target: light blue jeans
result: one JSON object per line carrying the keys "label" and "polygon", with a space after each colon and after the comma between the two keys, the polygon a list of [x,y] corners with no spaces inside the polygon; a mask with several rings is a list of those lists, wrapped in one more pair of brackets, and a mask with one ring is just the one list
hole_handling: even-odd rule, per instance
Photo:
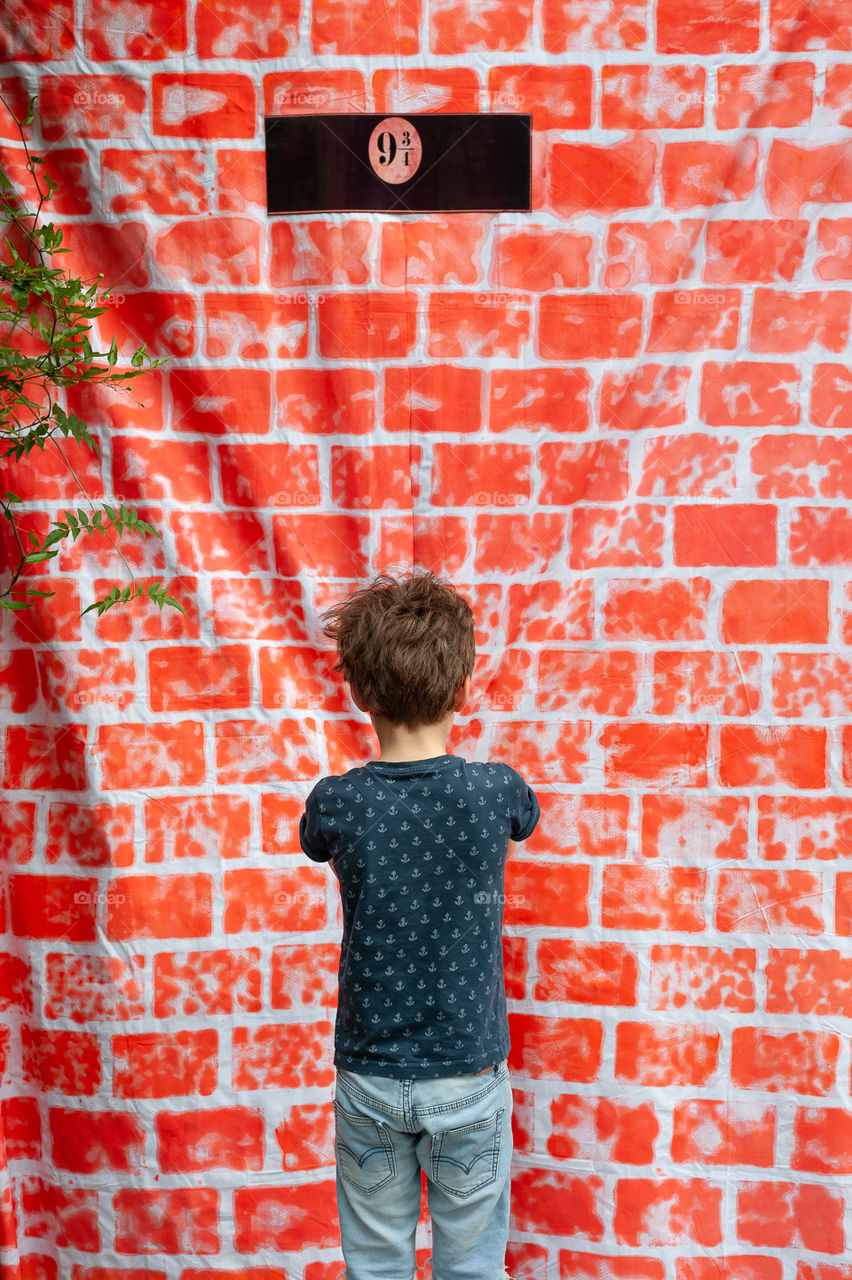
{"label": "light blue jeans", "polygon": [[484,1074],[426,1079],[394,1079],[337,1070],[334,1104],[337,1201],[346,1280],[413,1280],[415,1269],[415,1235],[421,1196],[421,1167],[426,1173],[428,1206],[432,1224],[432,1280],[503,1280],[509,1223],[512,1093],[506,1059]]}

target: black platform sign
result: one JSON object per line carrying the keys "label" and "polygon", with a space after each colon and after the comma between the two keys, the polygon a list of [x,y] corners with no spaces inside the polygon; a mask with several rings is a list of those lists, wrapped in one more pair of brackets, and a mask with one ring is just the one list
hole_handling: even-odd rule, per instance
{"label": "black platform sign", "polygon": [[531,116],[527,114],[415,114],[403,115],[327,114],[265,118],[267,205],[269,214],[354,211],[398,213],[479,211],[484,212],[529,211],[531,207]]}

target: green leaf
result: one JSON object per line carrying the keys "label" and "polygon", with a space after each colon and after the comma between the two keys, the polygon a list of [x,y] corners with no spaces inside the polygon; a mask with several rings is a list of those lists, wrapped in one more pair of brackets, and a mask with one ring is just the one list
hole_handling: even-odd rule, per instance
{"label": "green leaf", "polygon": [[114,336],[107,357],[109,366],[111,367],[115,365],[117,361],[117,354],[118,356],[116,339]]}
{"label": "green leaf", "polygon": [[32,588],[27,588],[27,594],[39,597],[51,597],[55,595],[56,591],[45,591]]}
{"label": "green leaf", "polygon": [[54,550],[34,552],[23,557],[23,562],[29,564],[35,564],[53,558],[58,554],[58,550]]}

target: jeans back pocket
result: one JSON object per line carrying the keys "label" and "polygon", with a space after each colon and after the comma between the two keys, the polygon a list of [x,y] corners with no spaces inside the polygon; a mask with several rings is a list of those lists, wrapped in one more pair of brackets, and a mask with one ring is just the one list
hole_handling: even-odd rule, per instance
{"label": "jeans back pocket", "polygon": [[467,1197],[487,1186],[497,1178],[505,1108],[500,1108],[488,1119],[448,1129],[434,1135],[431,1152],[431,1172],[434,1183],[444,1191],[458,1198]]}
{"label": "jeans back pocket", "polygon": [[341,1175],[362,1192],[369,1193],[377,1191],[394,1177],[395,1168],[392,1144],[382,1125],[370,1117],[357,1116],[347,1112],[335,1097],[334,1106],[336,1122],[335,1144],[337,1165]]}

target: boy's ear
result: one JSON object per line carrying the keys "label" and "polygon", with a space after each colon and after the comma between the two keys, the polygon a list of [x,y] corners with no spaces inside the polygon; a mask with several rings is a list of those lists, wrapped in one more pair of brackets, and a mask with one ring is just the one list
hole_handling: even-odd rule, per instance
{"label": "boy's ear", "polygon": [[469,696],[471,684],[471,677],[467,676],[462,687],[459,691],[454,708],[455,712],[460,712],[463,708],[467,701]]}

